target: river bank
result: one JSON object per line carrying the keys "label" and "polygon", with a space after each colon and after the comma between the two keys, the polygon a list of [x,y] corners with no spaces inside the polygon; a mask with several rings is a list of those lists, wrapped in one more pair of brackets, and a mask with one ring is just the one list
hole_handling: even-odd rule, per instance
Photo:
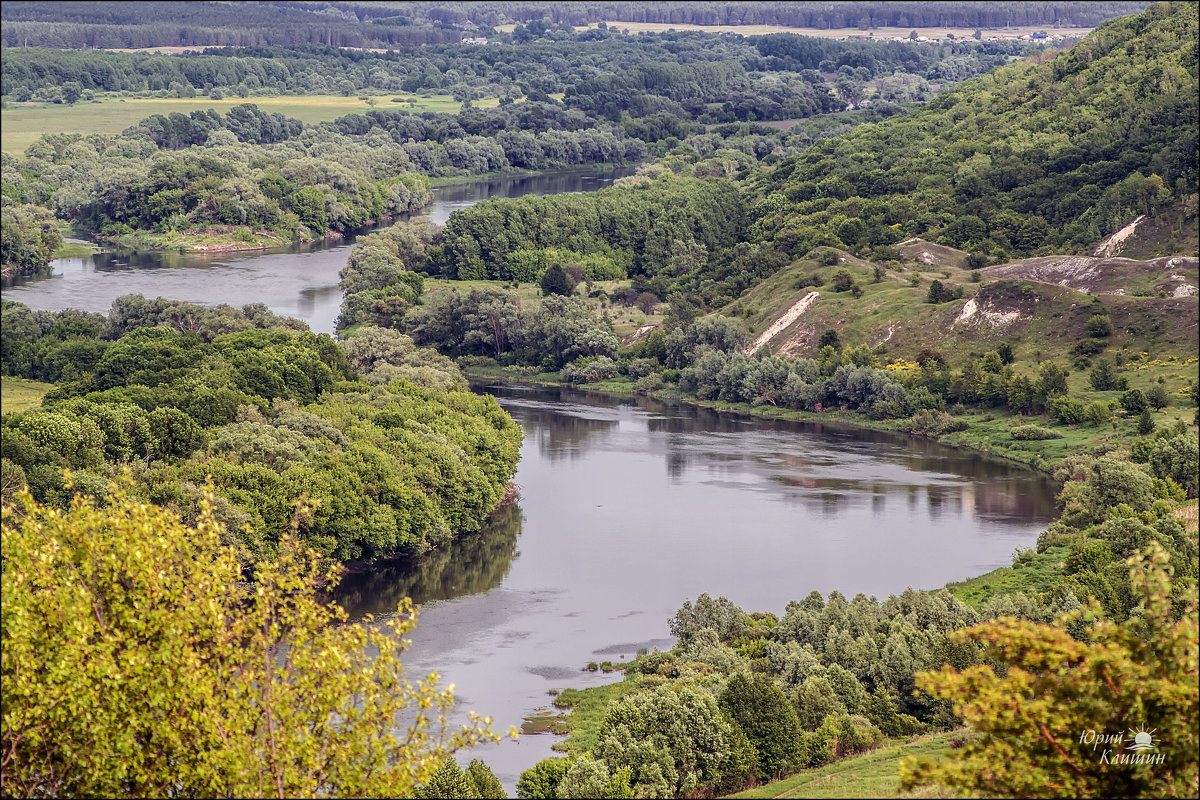
{"label": "river bank", "polygon": [[[5,299],[20,301],[33,309],[54,311],[70,308],[106,314],[117,297],[131,293],[209,305],[262,303],[279,315],[303,319],[315,333],[333,333],[342,300],[339,277],[357,237],[376,228],[346,232],[340,239],[319,239],[307,243],[278,240],[238,243],[236,250],[142,249],[127,250],[119,247],[76,249],[55,260],[45,272],[4,278]],[[550,171],[465,182],[452,182],[432,188],[432,202],[409,216],[444,225],[452,213],[486,199],[597,190],[634,170],[630,167],[607,167],[593,170]]]}
{"label": "river bank", "polygon": [[[491,393],[526,433],[516,477],[522,496],[479,535],[456,537],[418,563],[390,565],[370,573],[345,576],[338,598],[353,619],[389,613],[403,595],[421,604],[421,616],[405,663],[412,675],[435,669],[466,692],[461,705],[520,728],[523,719],[551,702],[550,690],[579,689],[610,683],[618,674],[603,672],[603,662],[626,663],[640,648],[667,650],[673,646],[667,622],[685,599],[717,591],[743,607],[782,612],[797,588],[882,596],[912,587],[933,588],[1010,563],[1012,550],[1031,546],[1053,515],[1054,485],[1041,474],[924,441],[873,430],[808,426],[639,396],[616,397],[527,384],[475,385],[476,391]],[[479,754],[511,789],[521,771],[554,752],[555,736],[530,735]]]}
{"label": "river bank", "polygon": [[558,373],[526,374],[518,368],[472,366],[462,368],[469,379],[544,386],[565,386],[582,392],[614,397],[629,397],[641,395],[668,402],[675,402],[733,414],[811,424],[835,428],[883,431],[925,439],[1019,465],[1050,475],[1056,464],[1080,446],[1110,440],[1110,433],[1093,442],[1087,436],[1038,441],[1013,441],[1008,431],[1015,425],[1027,423],[1030,419],[998,410],[979,411],[970,410],[954,416],[969,426],[964,431],[936,436],[918,436],[905,429],[906,419],[873,419],[853,411],[834,408],[818,412],[701,399],[670,387],[641,393],[633,381],[623,376],[591,384],[573,384],[561,379]]}

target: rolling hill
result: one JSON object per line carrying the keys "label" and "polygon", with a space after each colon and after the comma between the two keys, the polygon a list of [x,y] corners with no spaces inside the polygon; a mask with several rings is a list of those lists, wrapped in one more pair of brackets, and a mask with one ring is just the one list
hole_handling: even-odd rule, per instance
{"label": "rolling hill", "polygon": [[1197,53],[1200,25],[1196,3],[1158,3],[1140,15],[1108,21],[1069,51],[1039,54],[962,84],[921,109],[820,142],[761,174],[753,233],[797,256],[822,243],[861,254],[919,236],[933,243],[1000,257],[1083,253],[1139,215],[1155,215],[1177,202],[1195,208],[1197,133]]}

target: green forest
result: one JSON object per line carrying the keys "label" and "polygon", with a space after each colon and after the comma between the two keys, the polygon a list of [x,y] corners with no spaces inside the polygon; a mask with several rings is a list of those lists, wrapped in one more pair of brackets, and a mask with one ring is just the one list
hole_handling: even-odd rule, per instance
{"label": "green forest", "polygon": [[65,502],[75,490],[104,497],[111,479],[129,470],[144,498],[177,511],[186,520],[195,520],[206,482],[216,491],[215,515],[247,563],[272,557],[295,512],[293,500],[304,495],[316,506],[296,529],[302,540],[325,555],[345,562],[370,561],[437,546],[460,532],[476,531],[502,498],[519,456],[520,431],[492,400],[472,395],[454,364],[418,351],[402,336],[364,333],[343,343],[292,328],[262,308],[206,308],[133,296],[121,299],[108,317],[72,312],[35,312],[3,300],[4,373],[59,383],[39,409],[3,417],[5,494],[25,484],[40,502]]}
{"label": "green forest", "polygon": [[388,4],[338,1],[312,4],[275,0],[246,9],[213,2],[158,6],[151,13],[134,6],[98,6],[85,2],[58,3],[10,2],[4,19],[3,40],[4,46],[89,47],[134,48],[170,45],[258,46],[308,44],[348,47],[388,47],[456,42],[465,34],[497,35],[496,27],[513,23],[512,40],[549,34],[568,35],[574,27],[608,20],[707,25],[781,25],[819,28],[940,26],[999,27],[1014,25],[1094,25],[1110,17],[1142,11],[1145,2],[1043,3],[1000,2],[984,6],[969,2],[918,3],[905,2],[865,8],[854,2],[817,3],[813,2],[656,3],[600,2],[507,3],[413,2],[400,9]]}
{"label": "green forest", "polygon": [[819,145],[783,163],[764,180],[755,224],[761,237],[804,253],[815,242],[816,231],[833,232],[838,246],[888,245],[914,235],[972,251],[1026,255],[1045,251],[1062,252],[1102,239],[1138,214],[1154,214],[1167,203],[1195,194],[1197,130],[1192,97],[1196,86],[1197,42],[1194,16],[1159,4],[1140,16],[1106,24],[1078,46],[1044,64],[1028,61],[996,71],[942,96],[920,112]]}
{"label": "green forest", "polygon": [[[154,113],[119,133],[45,133],[23,152],[0,153],[0,247],[6,281],[45,276],[71,234],[124,250],[258,250],[356,236],[337,277],[340,308],[331,337],[259,303],[212,306],[125,293],[104,314],[0,300],[3,564],[4,796],[348,796],[505,797],[501,777],[466,749],[497,740],[509,721],[454,713],[454,688],[402,669],[418,609],[388,568],[422,562],[432,567],[407,593],[426,602],[495,590],[520,554],[521,488],[515,482],[525,432],[478,380],[525,382],[776,419],[880,429],[999,457],[1054,478],[1054,520],[1003,568],[941,588],[849,597],[800,585],[784,609],[742,609],[714,585],[663,622],[673,644],[583,668],[620,679],[552,692],[549,730],[569,735],[514,781],[518,798],[720,797],[899,746],[894,790],[1005,796],[1194,796],[1200,783],[1196,753],[1200,359],[1196,358],[1200,12],[1190,3],[409,3],[335,2],[312,3],[5,4],[0,95],[5,109],[236,96],[230,109]],[[443,226],[414,216],[448,180],[619,164],[627,175],[598,190],[484,200],[454,211]],[[1135,719],[1166,743],[1152,769],[1109,769],[1061,732],[1131,730]],[[613,22],[856,28],[864,38],[619,31]],[[367,109],[314,124],[254,104],[279,95],[357,97]],[[982,28],[1096,26],[1080,41],[988,40]],[[384,600],[388,613],[354,620],[332,599],[346,572],[357,576],[349,601]],[[922,27],[980,28],[972,38],[917,42]],[[415,99],[448,95],[457,111],[418,111]],[[912,39],[870,41],[877,27],[914,28]],[[174,55],[105,48],[197,47]],[[950,749],[909,746],[931,734]],[[33,393],[15,411],[13,384]]]}
{"label": "green forest", "polygon": [[[845,127],[903,112],[904,106],[932,98],[934,89],[986,72],[1030,50],[1027,41],[952,43],[922,46],[909,43],[814,40],[797,48],[789,35],[715,40],[703,34],[620,35],[595,30],[562,42],[537,39],[496,52],[451,45],[374,53],[331,48],[222,49],[176,56],[12,47],[5,51],[2,86],[4,102],[81,104],[142,94],[174,98],[336,93],[343,94],[390,92],[448,93],[463,105],[457,114],[382,107],[314,126],[246,102],[226,111],[169,112],[145,118],[117,135],[47,134],[20,155],[3,153],[1,191],[10,216],[22,204],[47,209],[79,231],[131,246],[247,249],[336,235],[429,203],[424,176],[435,177],[638,162],[671,154],[690,159],[698,176],[731,177],[760,162],[775,163],[816,139],[839,131],[826,125],[788,133],[760,122],[845,114]],[[42,271],[53,248],[14,234],[5,240],[4,264],[20,272]],[[482,109],[473,101],[499,97],[499,106]],[[597,62],[615,71],[596,74]]]}

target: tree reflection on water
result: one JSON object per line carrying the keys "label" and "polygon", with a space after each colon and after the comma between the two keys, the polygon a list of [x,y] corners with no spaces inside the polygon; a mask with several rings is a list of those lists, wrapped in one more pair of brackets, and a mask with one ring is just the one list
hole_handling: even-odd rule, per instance
{"label": "tree reflection on water", "polygon": [[402,598],[411,597],[415,605],[488,591],[498,585],[506,575],[517,552],[516,545],[524,518],[518,503],[513,503],[497,508],[481,532],[459,536],[438,550],[373,568],[366,572],[347,575],[333,594],[354,620],[369,613],[378,616],[394,613]]}

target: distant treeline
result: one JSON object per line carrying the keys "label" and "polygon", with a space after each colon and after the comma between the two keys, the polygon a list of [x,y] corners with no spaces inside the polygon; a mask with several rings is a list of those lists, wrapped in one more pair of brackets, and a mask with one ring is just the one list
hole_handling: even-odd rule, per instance
{"label": "distant treeline", "polygon": [[504,38],[543,33],[547,26],[569,27],[604,21],[700,25],[781,25],[818,28],[929,27],[1001,27],[1017,25],[1093,26],[1108,18],[1140,12],[1147,2],[1049,3],[896,2],[865,5],[854,2],[764,2],[510,3],[420,2],[391,6],[352,2],[276,2],[248,3],[176,3],[6,2],[2,41],[9,47],[27,45],[72,48],[130,48],[164,46],[252,46],[314,44],[348,47],[385,47],[452,42],[471,32],[497,37],[493,26],[511,22],[528,23]]}
{"label": "distant treeline", "polygon": [[[1051,2],[1037,3],[1015,2],[889,2],[865,4],[860,2],[583,2],[467,3],[419,2],[405,4],[408,15],[433,22],[492,24],[504,17],[519,21],[546,20],[558,24],[581,25],[601,20],[702,25],[781,25],[818,28],[917,27],[995,27],[1042,24],[1092,26],[1108,18],[1141,12],[1149,2]],[[362,9],[356,3],[329,3],[333,7]]]}
{"label": "distant treeline", "polygon": [[[382,54],[318,46],[244,47],[178,55],[10,47],[4,53],[0,91],[8,100],[59,100],[54,95],[38,95],[76,82],[80,91],[166,92],[188,97],[214,90],[244,96],[263,93],[351,93],[368,90],[394,92],[435,91],[466,100],[489,96],[514,99],[564,93],[577,108],[622,105],[636,117],[644,94],[661,95],[675,103],[728,102],[735,106],[755,105],[744,98],[766,96],[777,104],[795,94],[803,95],[805,104],[821,108],[822,100],[808,98],[825,80],[817,71],[833,75],[845,67],[854,71],[853,78],[867,80],[901,71],[941,83],[959,81],[988,71],[1029,50],[1030,44],[1015,41],[918,45],[898,42],[836,41],[781,35],[734,39],[693,32],[626,37],[609,31],[593,30],[558,41],[540,38],[521,45],[498,48],[452,45],[400,48]],[[801,72],[787,83],[750,73]]]}
{"label": "distant treeline", "polygon": [[122,2],[98,4],[89,2],[17,2],[4,4],[3,43],[8,47],[35,46],[70,48],[131,48],[171,46],[256,46],[318,44],[345,47],[392,46],[459,41],[462,32],[454,28],[414,25],[404,20],[361,20],[357,14],[318,4],[230,3],[201,2],[156,4]]}

